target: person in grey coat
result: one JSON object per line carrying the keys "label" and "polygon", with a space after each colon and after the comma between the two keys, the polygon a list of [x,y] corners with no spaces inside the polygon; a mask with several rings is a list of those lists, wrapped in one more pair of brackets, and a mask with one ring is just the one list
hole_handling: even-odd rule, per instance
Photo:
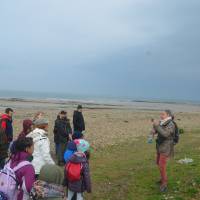
{"label": "person in grey coat", "polygon": [[167,174],[166,170],[167,166],[167,162],[171,156],[172,157],[174,154],[174,145],[175,129],[175,125],[172,118],[172,113],[170,110],[166,110],[161,113],[161,121],[153,121],[153,127],[157,136],[156,144],[157,156],[157,164],[159,168],[161,178],[160,183],[161,184],[160,187],[161,192],[165,192],[167,189]]}

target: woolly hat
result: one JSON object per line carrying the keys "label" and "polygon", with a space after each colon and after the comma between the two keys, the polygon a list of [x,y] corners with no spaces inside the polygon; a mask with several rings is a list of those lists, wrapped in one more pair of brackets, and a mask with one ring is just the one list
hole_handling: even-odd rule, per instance
{"label": "woolly hat", "polygon": [[73,142],[75,142],[77,147],[77,151],[80,152],[84,153],[88,151],[90,149],[90,145],[89,142],[85,141],[87,140],[82,139],[78,139]]}
{"label": "woolly hat", "polygon": [[33,124],[32,120],[28,119],[25,119],[23,122],[23,131],[26,132],[27,132],[28,128],[29,130]]}
{"label": "woolly hat", "polygon": [[46,119],[44,118],[40,118],[42,119],[38,119],[34,121],[34,125],[38,126],[39,125],[45,125],[49,123],[50,122]]}

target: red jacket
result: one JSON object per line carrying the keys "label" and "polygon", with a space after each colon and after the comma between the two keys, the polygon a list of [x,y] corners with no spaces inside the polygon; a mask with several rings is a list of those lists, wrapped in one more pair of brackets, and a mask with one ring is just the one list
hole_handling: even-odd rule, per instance
{"label": "red jacket", "polygon": [[12,119],[9,115],[5,114],[4,114],[0,117],[1,121],[0,119],[1,123],[1,127],[3,130],[4,131],[5,131],[8,141],[8,142],[12,142],[13,138],[13,130],[12,123]]}

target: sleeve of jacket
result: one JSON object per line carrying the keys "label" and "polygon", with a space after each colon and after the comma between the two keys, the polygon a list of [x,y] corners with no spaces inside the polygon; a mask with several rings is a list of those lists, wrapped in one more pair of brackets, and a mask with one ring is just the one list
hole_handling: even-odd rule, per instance
{"label": "sleeve of jacket", "polygon": [[1,128],[4,130],[6,130],[7,126],[7,124],[5,120],[2,120],[1,124]]}
{"label": "sleeve of jacket", "polygon": [[84,132],[85,130],[85,121],[83,115],[82,117],[82,128]]}
{"label": "sleeve of jacket", "polygon": [[33,166],[32,167],[31,165],[26,167],[27,169],[24,174],[23,177],[24,181],[23,179],[23,183],[22,187],[23,191],[27,192],[28,194],[30,193],[32,188],[35,181],[35,172]]}
{"label": "sleeve of jacket", "polygon": [[57,121],[55,121],[54,130],[53,129],[54,135],[57,134],[58,130],[57,125]]}
{"label": "sleeve of jacket", "polygon": [[64,174],[63,185],[64,187],[68,187],[68,182],[66,169],[64,169]]}
{"label": "sleeve of jacket", "polygon": [[73,124],[75,128],[77,124],[77,119],[76,114],[74,111],[73,118]]}
{"label": "sleeve of jacket", "polygon": [[174,133],[175,129],[174,124],[173,123],[169,123],[166,128],[161,127],[163,126],[158,125],[154,125],[154,128],[158,134],[160,134],[162,137],[167,138]]}
{"label": "sleeve of jacket", "polygon": [[44,159],[46,163],[47,164],[55,164],[55,163],[52,158],[50,152],[50,143],[48,138],[44,139],[43,138],[41,145],[41,149],[40,147],[41,151],[41,156],[42,154]]}
{"label": "sleeve of jacket", "polygon": [[72,134],[72,130],[71,125],[69,120],[67,123],[67,132],[70,134]]}
{"label": "sleeve of jacket", "polygon": [[86,163],[83,168],[83,175],[84,181],[86,188],[87,192],[90,193],[91,193],[92,189],[91,188],[91,179],[90,174],[89,165],[90,164]]}

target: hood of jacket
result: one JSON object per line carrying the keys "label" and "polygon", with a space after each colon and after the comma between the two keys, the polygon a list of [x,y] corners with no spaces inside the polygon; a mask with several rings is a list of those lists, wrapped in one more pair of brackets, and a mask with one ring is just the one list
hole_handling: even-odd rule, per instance
{"label": "hood of jacket", "polygon": [[18,163],[23,161],[27,161],[31,162],[32,160],[32,156],[26,152],[19,152],[17,153],[13,155],[12,154],[11,161],[11,167],[15,167]]}
{"label": "hood of jacket", "polygon": [[39,180],[47,182],[47,183],[61,185],[63,182],[63,171],[56,165],[51,164],[47,164],[43,166],[40,172]]}
{"label": "hood of jacket", "polygon": [[87,158],[86,158],[85,154],[78,152],[77,152],[71,157],[70,162],[75,163],[86,163],[87,162]]}
{"label": "hood of jacket", "polygon": [[37,128],[35,129],[30,133],[26,136],[28,137],[32,137],[35,143],[35,140],[40,139],[42,137],[47,137],[47,135],[48,135],[46,131],[42,129]]}

